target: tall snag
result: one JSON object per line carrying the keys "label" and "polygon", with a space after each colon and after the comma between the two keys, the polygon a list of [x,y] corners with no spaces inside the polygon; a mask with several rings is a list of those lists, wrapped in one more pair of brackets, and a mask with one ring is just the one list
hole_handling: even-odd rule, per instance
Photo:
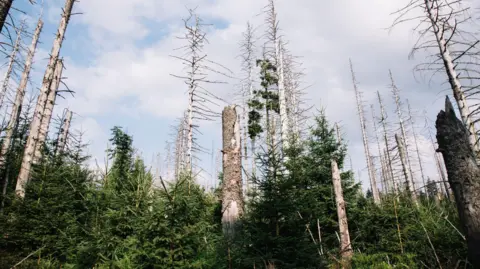
{"label": "tall snag", "polygon": [[[423,185],[422,188],[426,188],[427,184],[426,183],[422,159],[421,161],[421,156],[418,143],[417,134],[415,130],[415,123],[414,119],[412,115],[410,104],[408,100],[409,99],[406,100],[407,104],[409,117],[410,123],[412,130],[413,140],[414,138],[415,149],[417,156]],[[428,193],[425,189],[425,193],[428,198]]]}
{"label": "tall snag", "polygon": [[56,64],[53,80],[50,86],[46,103],[44,109],[44,114],[41,121],[40,127],[40,131],[38,136],[38,140],[36,144],[33,163],[38,163],[41,157],[43,149],[44,144],[46,140],[52,116],[57,94],[58,89],[61,82],[62,73],[64,67],[62,59],[59,59]]}
{"label": "tall snag", "polygon": [[241,165],[241,161],[240,128],[235,105],[232,105],[224,108],[222,115],[222,127],[223,149],[223,173],[222,196],[222,223],[224,234],[229,235],[234,234],[236,224],[243,212],[242,180]]}
{"label": "tall snag", "polygon": [[21,45],[21,38],[23,31],[25,23],[25,21],[22,21],[20,26],[16,34],[17,34],[16,40],[13,48],[11,53],[9,62],[0,93],[0,109],[3,107],[4,103],[4,99],[7,92],[10,80],[16,61],[16,57]]}
{"label": "tall snag", "polygon": [[42,119],[44,112],[50,86],[52,82],[56,65],[58,60],[61,47],[72,11],[75,0],[66,0],[57,34],[53,44],[52,50],[50,54],[50,58],[43,80],[32,121],[30,125],[30,129],[20,170],[17,181],[16,190],[17,197],[23,198],[25,195],[25,186],[29,181],[32,163],[34,156]]}
{"label": "tall snag", "polygon": [[12,138],[17,127],[17,123],[20,116],[20,112],[29,78],[35,53],[39,39],[41,31],[43,27],[43,21],[39,18],[32,40],[25,63],[24,70],[22,74],[21,80],[17,89],[15,99],[11,110],[10,117],[6,130],[6,132],[4,140],[0,154],[0,166],[5,166],[6,155],[10,147]]}
{"label": "tall snag", "polygon": [[445,111],[441,111],[437,116],[436,124],[437,136],[439,147],[438,151],[443,155],[448,175],[448,180],[453,191],[461,223],[466,234],[469,260],[473,265],[474,268],[480,268],[480,168],[476,162],[476,156],[469,143],[469,132],[463,123],[456,116],[452,104],[447,96],[445,103]]}
{"label": "tall snag", "polygon": [[375,173],[371,158],[368,142],[368,136],[367,138],[365,119],[361,99],[360,93],[357,87],[357,83],[351,60],[350,61],[350,66],[353,84],[356,99],[360,122],[363,141],[367,166],[368,170],[371,188],[375,204],[379,204],[381,203],[377,186]]}
{"label": "tall snag", "polygon": [[402,166],[402,168],[405,178],[405,182],[407,191],[409,194],[412,200],[415,204],[418,204],[417,196],[412,181],[411,175],[408,168],[407,164],[407,160],[405,145],[401,138],[396,134],[395,133],[395,138],[396,140]]}
{"label": "tall snag", "polygon": [[[344,198],[342,186],[341,177],[338,167],[337,160],[332,157],[331,162],[332,180],[335,198],[336,204],[338,221],[340,237],[340,254],[342,258],[344,263],[348,263],[350,259],[353,254],[353,250],[351,244],[349,231],[348,226],[348,220],[346,210],[346,206]],[[340,145],[341,143],[341,139],[339,135],[337,143]],[[338,131],[338,125],[336,125],[337,129]]]}

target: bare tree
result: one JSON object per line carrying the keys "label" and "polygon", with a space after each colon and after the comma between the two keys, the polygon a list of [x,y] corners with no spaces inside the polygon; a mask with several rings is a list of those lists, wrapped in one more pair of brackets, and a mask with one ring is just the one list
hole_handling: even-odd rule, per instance
{"label": "bare tree", "polygon": [[354,89],[357,103],[357,108],[359,115],[361,129],[364,147],[366,160],[369,176],[371,188],[374,200],[376,204],[380,204],[381,202],[378,189],[376,182],[376,178],[374,168],[373,166],[369,148],[368,139],[366,131],[366,127],[364,113],[360,93],[358,89],[352,62],[350,61],[350,66],[353,84]]}
{"label": "bare tree", "polygon": [[[402,170],[406,176],[405,170],[409,177],[405,177],[405,182],[408,184],[406,189],[410,188],[409,191],[415,192],[416,188],[415,186],[413,173],[411,164],[410,160],[408,142],[406,129],[404,123],[403,114],[402,103],[399,96],[399,90],[396,85],[392,73],[389,69],[389,74],[391,82],[391,86],[394,99],[396,106],[396,110],[401,133],[401,143],[396,142],[399,147],[399,154],[405,157],[400,156],[401,161],[402,165]],[[400,144],[402,147],[404,148],[400,148]],[[403,153],[401,152],[403,149]]]}
{"label": "bare tree", "polygon": [[41,122],[44,112],[46,101],[48,97],[48,92],[53,79],[55,66],[58,60],[61,47],[72,11],[75,0],[66,0],[57,34],[53,44],[52,50],[50,54],[50,58],[43,80],[33,118],[30,126],[30,130],[26,145],[21,167],[17,180],[16,193],[18,197],[23,198],[25,195],[25,185],[29,181],[32,163],[33,160]]}
{"label": "bare tree", "polygon": [[40,125],[40,129],[34,155],[33,163],[38,163],[42,155],[43,147],[46,140],[52,116],[57,94],[58,89],[60,85],[62,77],[62,73],[64,68],[63,60],[58,58],[55,69],[52,84],[51,82],[46,102],[44,109],[44,111]]}
{"label": "bare tree", "polygon": [[[407,98],[406,102],[407,102],[408,111],[413,138],[414,139],[415,149],[417,155],[421,176],[422,180],[423,188],[426,188],[426,181],[423,167],[423,163],[422,161],[418,143],[417,134],[415,130],[415,123],[414,119],[412,115],[410,103],[409,102]],[[428,193],[426,190],[424,191],[427,197],[428,197]]]}
{"label": "bare tree", "polygon": [[43,21],[39,19],[29,48],[28,53],[26,60],[24,69],[21,80],[17,89],[15,99],[11,110],[10,117],[6,130],[6,134],[3,142],[2,147],[0,154],[0,166],[2,167],[5,165],[6,155],[10,148],[14,134],[18,125],[18,121],[20,117],[21,108],[24,98],[27,85],[29,79],[30,73],[32,66],[33,60],[43,25]]}
{"label": "bare tree", "polygon": [[395,137],[399,151],[403,172],[404,172],[406,188],[413,202],[417,205],[418,205],[417,195],[416,194],[410,172],[407,165],[405,145],[402,139],[396,134],[395,133]]}
{"label": "bare tree", "polygon": [[[230,70],[219,64],[208,60],[207,56],[203,51],[204,47],[208,42],[204,28],[208,25],[203,23],[202,19],[197,15],[193,9],[189,9],[189,14],[188,18],[183,20],[186,31],[185,35],[178,38],[184,40],[188,43],[178,49],[185,51],[182,56],[171,56],[182,61],[185,66],[186,75],[171,75],[183,79],[188,86],[187,133],[187,144],[186,169],[192,172],[192,153],[195,148],[194,133],[198,126],[194,123],[199,120],[212,120],[220,115],[212,109],[211,106],[220,106],[216,101],[222,101],[219,97],[204,87],[203,84],[212,84],[225,83],[221,81],[208,79],[208,73],[214,73],[229,76]],[[214,65],[221,68],[221,71],[211,66]]]}
{"label": "bare tree", "polygon": [[[436,50],[438,53],[432,53],[430,58],[432,60],[417,66],[415,70],[424,71],[434,71],[434,75],[442,71],[447,75],[449,85],[457,104],[461,118],[470,133],[469,138],[469,143],[473,151],[478,153],[477,137],[475,128],[470,109],[468,104],[465,90],[461,82],[462,78],[467,80],[471,79],[469,72],[479,72],[472,69],[472,57],[478,59],[478,56],[471,52],[479,43],[478,38],[468,32],[464,26],[471,21],[470,15],[466,14],[467,9],[462,4],[462,0],[411,0],[406,6],[394,13],[397,17],[392,26],[407,21],[418,21],[418,25],[414,28],[419,34],[419,38],[412,49],[411,56],[416,52],[420,50]],[[411,14],[416,11],[421,11],[423,15],[419,16],[416,13],[408,17]],[[475,87],[469,91],[478,91]],[[468,75],[461,75],[462,71]]]}
{"label": "bare tree", "polygon": [[16,60],[17,53],[18,53],[21,46],[21,37],[24,29],[25,23],[23,19],[21,23],[21,24],[16,33],[17,37],[13,48],[10,57],[9,63],[6,71],[1,90],[0,95],[0,109],[3,107],[5,95],[7,94],[7,92],[11,76],[17,59]]}
{"label": "bare tree", "polygon": [[378,157],[381,167],[382,184],[384,192],[387,193],[387,188],[386,186],[388,181],[386,177],[388,175],[385,173],[385,169],[383,161],[382,152],[380,142],[378,135],[378,131],[376,123],[377,120],[375,114],[374,106],[372,104],[370,107],[372,115],[373,129],[373,130],[375,134],[375,138],[377,146],[378,152]]}
{"label": "bare tree", "polygon": [[377,95],[379,103],[381,110],[381,121],[383,129],[383,137],[385,145],[385,154],[387,169],[388,172],[392,182],[393,188],[394,193],[397,195],[399,190],[397,180],[396,182],[395,177],[393,171],[392,161],[392,157],[390,153],[390,147],[388,138],[387,127],[387,122],[385,109],[382,100],[380,93],[377,90]]}
{"label": "bare tree", "polygon": [[437,136],[439,147],[438,151],[443,155],[448,174],[448,180],[453,191],[461,223],[466,234],[468,251],[468,257],[474,268],[480,268],[480,168],[477,163],[475,153],[470,146],[469,141],[469,132],[463,123],[456,116],[452,105],[447,96],[445,104],[445,110],[440,112],[437,116],[436,124]]}
{"label": "bare tree", "polygon": [[0,32],[2,32],[8,15],[13,2],[13,0],[0,0]]}

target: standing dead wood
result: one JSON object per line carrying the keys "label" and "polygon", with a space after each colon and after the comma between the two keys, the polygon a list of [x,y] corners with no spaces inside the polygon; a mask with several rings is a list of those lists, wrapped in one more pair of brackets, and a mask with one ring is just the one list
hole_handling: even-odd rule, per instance
{"label": "standing dead wood", "polygon": [[61,81],[63,69],[64,67],[62,59],[59,59],[56,64],[52,83],[51,83],[43,113],[42,119],[40,125],[40,131],[38,135],[38,139],[35,150],[33,163],[38,163],[41,158],[44,144],[46,141],[47,136],[52,116],[57,94]]}
{"label": "standing dead wood", "polygon": [[352,77],[353,85],[355,93],[357,105],[357,108],[359,115],[361,129],[363,141],[367,166],[369,175],[370,183],[371,188],[375,204],[380,204],[381,202],[377,185],[376,181],[376,177],[370,153],[365,121],[364,113],[361,101],[361,96],[359,91],[357,87],[357,83],[351,60],[350,61],[350,69]]}
{"label": "standing dead wood", "polygon": [[[461,80],[467,81],[472,79],[468,74],[475,71],[478,66],[472,68],[472,64],[477,61],[472,51],[479,42],[478,38],[473,34],[468,32],[462,25],[471,22],[471,17],[465,12],[469,9],[463,5],[463,0],[411,0],[406,6],[394,13],[398,16],[393,23],[392,27],[399,23],[407,21],[417,21],[418,25],[415,27],[415,31],[419,33],[419,38],[411,51],[411,55],[420,50],[427,50],[437,51],[427,58],[432,60],[419,65],[415,68],[420,71],[434,71],[434,74],[441,73],[446,74],[449,85],[457,104],[463,122],[469,131],[469,143],[473,151],[478,153],[477,136],[469,105],[467,103],[467,97],[463,86]],[[408,15],[417,10],[423,13],[420,17],[416,14]],[[462,71],[468,75],[461,75]]]}
{"label": "standing dead wood", "polygon": [[480,168],[476,162],[476,154],[470,146],[469,139],[469,131],[462,122],[456,116],[452,104],[447,96],[445,103],[445,110],[439,113],[436,120],[437,138],[439,146],[438,151],[442,153],[447,170],[449,183],[453,191],[461,223],[467,238],[468,253],[469,259],[474,268],[480,268]]}
{"label": "standing dead wood", "polygon": [[[339,226],[340,240],[340,254],[342,258],[344,263],[349,263],[350,260],[353,254],[353,250],[351,244],[348,226],[348,220],[346,210],[346,206],[344,198],[341,177],[338,167],[337,161],[333,157],[331,160],[331,164],[332,180],[335,198],[337,211],[338,222]],[[342,139],[338,138],[338,144],[340,145]]]}
{"label": "standing dead wood", "polygon": [[404,175],[406,180],[405,181],[407,191],[413,202],[417,205],[418,205],[418,201],[416,193],[413,186],[413,182],[410,174],[408,169],[405,150],[405,145],[401,138],[396,134],[395,133],[395,137],[399,151],[402,167]]}
{"label": "standing dead wood", "polygon": [[[422,188],[426,188],[426,181],[423,167],[423,163],[422,161],[418,143],[417,134],[415,130],[415,123],[414,119],[412,115],[410,104],[407,98],[406,102],[407,102],[408,111],[412,133],[414,141],[416,154],[418,159],[419,166],[423,185]],[[428,197],[428,193],[429,192],[425,191],[426,196]]]}
{"label": "standing dead wood", "polygon": [[387,121],[385,109],[382,100],[380,93],[377,90],[377,95],[379,103],[381,110],[381,121],[383,129],[383,133],[384,137],[383,137],[385,145],[385,157],[387,160],[386,165],[387,163],[387,169],[392,182],[394,194],[398,194],[399,189],[398,184],[394,176],[392,162],[392,157],[390,153],[390,147],[388,138],[387,127]]}
{"label": "standing dead wood", "polygon": [[[406,170],[409,176],[405,178],[406,182],[410,185],[411,191],[416,192],[415,181],[410,159],[409,147],[408,142],[406,130],[403,117],[403,113],[402,104],[399,94],[399,90],[396,85],[391,70],[389,70],[389,74],[391,82],[391,86],[394,99],[396,106],[396,110],[401,133],[401,137],[400,137],[402,144],[404,152],[403,153],[405,158],[401,161],[405,161],[405,167],[402,163],[402,170]],[[398,146],[398,141],[397,144]]]}
{"label": "standing dead wood", "polygon": [[12,73],[13,72],[15,63],[16,63],[17,57],[16,57],[21,45],[21,38],[25,24],[25,21],[22,21],[20,26],[16,34],[17,35],[15,43],[11,53],[9,62],[5,75],[0,93],[0,109],[3,107],[4,103],[4,99],[9,87],[9,84]]}
{"label": "standing dead wood", "polygon": [[56,145],[55,154],[58,155],[62,154],[64,152],[67,139],[68,139],[69,131],[72,118],[72,111],[68,110],[67,109],[66,115],[62,124],[60,130]]}
{"label": "standing dead wood", "polygon": [[30,125],[30,129],[20,170],[17,181],[16,192],[17,196],[24,199],[25,193],[25,186],[28,182],[30,177],[31,168],[40,129],[40,126],[44,111],[47,98],[48,98],[48,92],[54,76],[54,72],[59,56],[60,51],[65,35],[67,27],[72,11],[75,0],[66,0],[57,34],[53,44],[52,50],[50,54],[50,58],[43,80],[33,118]]}
{"label": "standing dead wood", "polygon": [[231,235],[235,232],[235,228],[243,212],[242,178],[241,163],[240,128],[235,105],[231,106],[225,107],[222,114],[223,162],[223,173],[222,196],[222,223],[224,234]]}
{"label": "standing dead wood", "polygon": [[20,111],[24,98],[26,89],[30,75],[30,73],[32,66],[33,60],[39,39],[41,31],[43,27],[43,21],[39,18],[32,40],[31,44],[29,48],[27,57],[24,69],[21,80],[17,89],[15,99],[11,110],[10,117],[6,130],[6,133],[0,154],[0,166],[2,167],[5,165],[6,155],[10,148],[12,138],[17,127],[17,123],[19,119],[20,115]]}

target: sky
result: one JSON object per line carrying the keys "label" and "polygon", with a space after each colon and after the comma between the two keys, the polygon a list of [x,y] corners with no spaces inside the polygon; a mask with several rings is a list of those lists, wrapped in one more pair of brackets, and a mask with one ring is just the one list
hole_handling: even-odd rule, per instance
{"label": "sky", "polygon": [[[170,140],[171,126],[181,116],[187,105],[187,88],[184,82],[170,74],[182,74],[182,63],[170,56],[179,54],[174,50],[184,44],[177,37],[184,33],[182,18],[188,17],[187,7],[195,8],[204,21],[213,25],[207,29],[209,42],[205,49],[209,58],[231,69],[235,75],[240,75],[239,43],[248,21],[260,29],[265,18],[260,14],[267,0],[81,0],[74,5],[75,14],[71,19],[61,53],[65,60],[64,82],[75,92],[74,97],[67,95],[59,99],[54,113],[59,114],[67,107],[74,112],[73,128],[84,130],[93,162],[103,163],[111,128],[116,125],[124,127],[133,137],[135,146],[149,164],[153,155],[160,154],[165,157],[165,141]],[[352,59],[360,89],[363,93],[366,108],[375,103],[377,113],[376,91],[380,91],[386,104],[389,119],[395,120],[393,99],[390,93],[388,70],[392,71],[402,98],[408,99],[415,113],[422,156],[428,176],[437,178],[433,157],[433,148],[423,128],[422,111],[426,110],[429,118],[433,120],[443,106],[446,91],[441,76],[430,82],[427,76],[414,75],[413,68],[426,57],[422,53],[410,60],[408,56],[417,36],[412,30],[414,24],[408,23],[397,26],[391,31],[387,29],[396,17],[391,14],[409,1],[350,0],[318,1],[314,0],[275,0],[282,35],[288,42],[288,48],[303,64],[308,102],[318,108],[324,107],[331,123],[339,122],[348,145],[354,171],[366,189],[368,185],[368,177],[348,58]],[[38,91],[63,6],[64,0],[44,0],[43,17],[46,25],[42,33],[41,44],[36,56],[31,91]],[[203,146],[211,150],[212,144],[217,152],[220,146],[221,120],[210,123],[201,123],[202,136],[198,139]],[[14,11],[17,18],[26,18],[31,30],[34,26],[41,10],[41,2],[32,7],[26,0],[18,0],[14,2],[16,8],[25,11],[27,15]],[[216,85],[214,91],[226,100],[218,109],[235,101],[232,96],[236,90],[236,79],[230,79],[228,84]],[[200,164],[205,170],[201,184],[209,186],[214,184],[209,174],[212,170],[212,157],[202,154]],[[376,154],[376,145],[371,131],[371,150]],[[366,115],[371,127],[371,115],[368,109]]]}

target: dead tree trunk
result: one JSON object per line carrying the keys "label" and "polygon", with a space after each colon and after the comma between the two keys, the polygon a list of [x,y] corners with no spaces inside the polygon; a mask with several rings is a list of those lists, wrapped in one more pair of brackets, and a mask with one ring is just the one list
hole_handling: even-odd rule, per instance
{"label": "dead tree trunk", "polygon": [[13,1],[14,0],[0,0],[0,32],[2,32],[9,13],[9,11],[12,5]]}
{"label": "dead tree trunk", "polygon": [[439,147],[438,151],[442,153],[447,170],[449,183],[453,191],[459,214],[460,220],[463,226],[467,239],[469,261],[472,263],[474,268],[480,268],[480,168],[476,162],[476,153],[472,148],[470,142],[470,132],[465,124],[456,117],[453,106],[447,96],[445,104],[445,111],[441,111],[437,116],[436,124],[437,136]]}
{"label": "dead tree trunk", "polygon": [[409,172],[408,166],[406,158],[405,147],[405,145],[402,139],[396,134],[395,133],[395,137],[397,144],[398,148],[401,162],[403,171],[405,178],[405,183],[407,187],[407,191],[409,194],[413,202],[418,205],[418,202],[416,193],[414,189],[413,181]]}
{"label": "dead tree trunk", "polygon": [[407,104],[409,117],[412,130],[413,137],[415,145],[415,150],[417,155],[420,171],[422,180],[422,184],[423,184],[422,188],[424,188],[424,191],[428,199],[428,193],[425,188],[426,188],[427,185],[426,184],[425,176],[423,168],[423,164],[422,162],[419,148],[418,143],[417,135],[415,129],[415,124],[414,120],[412,116],[410,104],[408,100],[409,99],[406,100]]}
{"label": "dead tree trunk", "polygon": [[233,234],[238,220],[243,213],[242,186],[240,135],[240,128],[235,105],[225,107],[222,114],[222,119],[223,155],[223,173],[222,196],[222,223],[224,234],[229,235]]}
{"label": "dead tree trunk", "polygon": [[398,194],[398,182],[396,181],[393,173],[392,160],[390,153],[390,148],[388,138],[387,129],[386,114],[381,97],[379,92],[377,90],[377,94],[381,111],[381,123],[382,123],[385,147],[385,156],[387,160],[387,170],[389,171],[389,175],[392,181],[393,188],[394,194]]}
{"label": "dead tree trunk", "polygon": [[370,182],[372,192],[374,201],[377,205],[381,203],[379,195],[378,186],[377,188],[375,173],[371,158],[368,142],[368,136],[367,138],[365,119],[361,102],[361,97],[357,87],[357,83],[355,77],[351,60],[350,61],[350,66],[353,84],[357,103],[357,107],[359,115],[362,135],[364,147]]}
{"label": "dead tree trunk", "polygon": [[16,57],[21,45],[21,36],[23,32],[24,25],[24,21],[22,21],[20,27],[17,32],[17,35],[15,43],[13,49],[11,53],[9,62],[2,86],[2,88],[0,94],[0,109],[3,107],[5,95],[7,94],[10,78],[16,61]]}
{"label": "dead tree trunk", "polygon": [[71,14],[75,0],[66,0],[57,34],[50,54],[50,58],[43,80],[32,121],[30,125],[30,129],[20,170],[17,181],[16,190],[17,197],[24,198],[25,194],[25,187],[30,177],[31,168],[39,133],[41,121],[43,115],[49,89],[52,82],[56,65],[59,55],[62,43],[64,39],[67,27]]}
{"label": "dead tree trunk", "polygon": [[53,80],[50,86],[47,99],[44,110],[40,126],[40,131],[38,136],[38,140],[36,144],[35,153],[33,163],[38,163],[41,157],[43,149],[44,144],[46,140],[54,107],[58,89],[60,85],[63,70],[64,66],[63,64],[63,60],[59,59],[56,64]]}
{"label": "dead tree trunk", "polygon": [[[353,250],[351,244],[348,226],[348,221],[346,211],[346,207],[343,192],[341,180],[341,176],[339,171],[337,161],[333,157],[331,161],[332,181],[333,185],[337,211],[338,220],[340,237],[340,254],[343,260],[343,262],[348,263],[350,259],[353,254]],[[338,144],[342,143],[340,137],[338,137]]]}
{"label": "dead tree trunk", "polygon": [[72,111],[68,110],[66,114],[64,122],[62,123],[62,127],[60,131],[59,136],[57,140],[56,151],[55,149],[55,154],[58,155],[63,153],[65,148],[66,142],[68,138],[69,131],[72,118]]}
{"label": "dead tree trunk", "polygon": [[24,69],[21,80],[17,89],[15,98],[10,115],[10,119],[6,129],[6,133],[0,154],[0,167],[3,167],[5,165],[6,155],[10,147],[20,114],[20,110],[24,99],[25,93],[31,70],[34,56],[39,39],[41,31],[43,27],[43,21],[39,19],[28,53]]}

